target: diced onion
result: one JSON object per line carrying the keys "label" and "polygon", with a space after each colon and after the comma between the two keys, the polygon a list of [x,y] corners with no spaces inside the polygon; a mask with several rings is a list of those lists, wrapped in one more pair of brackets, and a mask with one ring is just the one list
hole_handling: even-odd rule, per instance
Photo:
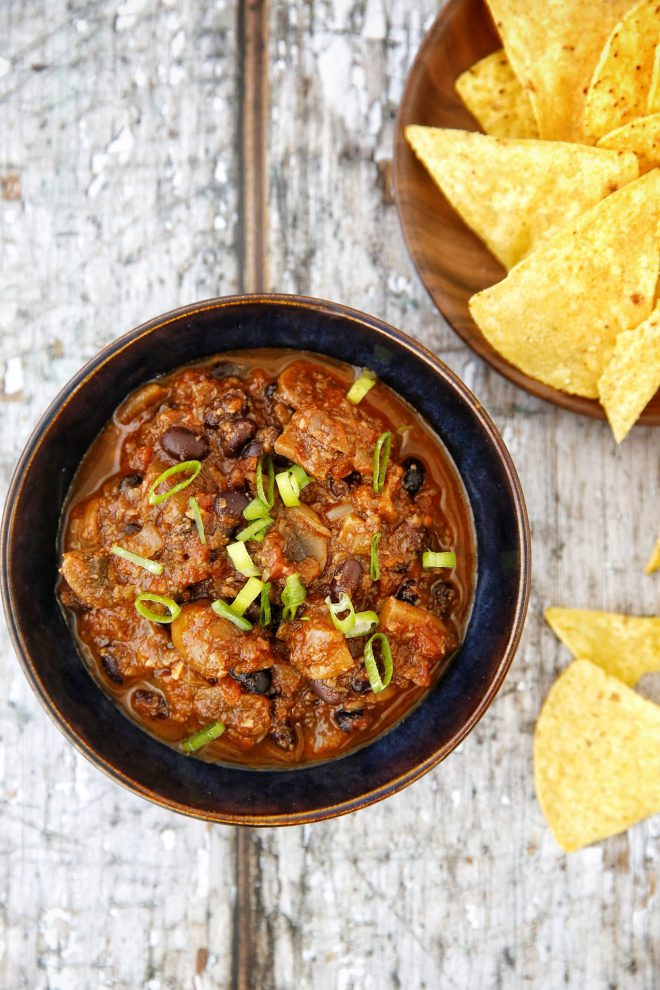
{"label": "diced onion", "polygon": [[[188,460],[174,465],[167,469],[158,476],[149,488],[148,497],[148,501],[150,505],[157,505],[189,486],[193,482],[200,472],[202,468],[202,463],[198,460]],[[163,492],[157,494],[156,489],[171,477],[185,471],[191,472],[190,476],[179,482]]]}
{"label": "diced onion", "polygon": [[455,552],[451,551],[437,552],[426,550],[422,556],[422,566],[425,568],[452,568],[456,566],[457,560]]}
{"label": "diced onion", "polygon": [[274,520],[268,516],[257,519],[237,534],[236,539],[239,542],[245,542],[250,541],[261,542],[264,538],[267,529],[273,524]]}
{"label": "diced onion", "polygon": [[235,569],[240,573],[247,577],[258,576],[260,572],[252,560],[248,552],[244,542],[236,542],[227,546],[227,552]]}
{"label": "diced onion", "polygon": [[233,611],[232,607],[221,599],[212,601],[211,608],[218,616],[231,622],[238,628],[243,631],[250,631],[252,628],[252,623],[240,615]]}
{"label": "diced onion", "polygon": [[367,368],[363,368],[360,377],[354,383],[349,390],[346,397],[351,404],[358,404],[375,384],[377,379],[376,374]]}
{"label": "diced onion", "polygon": [[127,561],[148,571],[157,577],[163,574],[163,565],[155,561],[153,561],[127,550],[114,543],[110,548],[110,552]]}
{"label": "diced onion", "polygon": [[217,721],[191,735],[180,743],[180,748],[185,752],[195,752],[205,745],[217,738],[225,731],[225,724],[221,721]]}
{"label": "diced onion", "polygon": [[[325,599],[325,603],[330,613],[331,620],[335,628],[346,636],[355,625],[356,619],[355,610],[350,598],[346,593],[341,593],[338,603],[333,603],[329,595]],[[349,612],[342,620],[338,616],[344,612]]]}
{"label": "diced onion", "polygon": [[298,573],[286,577],[285,586],[282,592],[281,598],[284,609],[282,615],[283,621],[293,621],[295,617],[298,607],[303,604],[306,598],[306,589]]}
{"label": "diced onion", "polygon": [[[138,595],[134,603],[136,611],[143,617],[151,621],[164,624],[168,624],[177,619],[181,612],[181,608],[172,598],[146,592]],[[145,606],[145,602],[161,605],[168,610],[169,614],[165,615],[154,611]]]}
{"label": "diced onion", "polygon": [[334,506],[325,513],[326,517],[329,521],[334,522],[348,515],[354,510],[350,503],[341,503],[335,506]]}
{"label": "diced onion", "polygon": [[373,582],[380,579],[380,570],[378,552],[378,546],[382,535],[380,531],[379,531],[374,534],[371,542],[370,551],[370,576]]}
{"label": "diced onion", "polygon": [[387,431],[380,435],[375,447],[373,465],[373,489],[376,494],[380,493],[384,487],[387,468],[390,456],[392,436],[391,432]]}
{"label": "diced onion", "polygon": [[261,590],[260,599],[260,612],[259,623],[262,628],[270,624],[271,620],[271,605],[269,596],[272,586],[271,582],[267,582]]}
{"label": "diced onion", "polygon": [[197,499],[193,496],[191,496],[188,503],[193,515],[201,544],[206,546],[206,538],[203,521],[199,505]]}
{"label": "diced onion", "polygon": [[[365,643],[364,658],[365,667],[373,693],[380,693],[390,684],[393,672],[393,664],[391,648],[386,635],[382,633],[376,633]],[[381,677],[374,651],[374,644],[377,640],[380,643],[384,677]]]}

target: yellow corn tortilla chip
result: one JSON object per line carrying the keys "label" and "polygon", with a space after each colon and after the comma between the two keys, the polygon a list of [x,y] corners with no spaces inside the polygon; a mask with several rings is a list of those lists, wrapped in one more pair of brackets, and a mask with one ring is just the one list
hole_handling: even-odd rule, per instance
{"label": "yellow corn tortilla chip", "polygon": [[598,382],[600,401],[606,413],[616,441],[620,443],[626,436],[648,403],[660,387],[660,304],[644,323],[632,330],[620,333],[617,337],[613,354]]}
{"label": "yellow corn tortilla chip", "polygon": [[660,44],[656,46],[652,72],[651,83],[647,100],[647,114],[654,114],[660,112]]}
{"label": "yellow corn tortilla chip", "polygon": [[629,121],[646,114],[655,58],[656,47],[660,42],[660,6],[657,0],[640,0],[622,18],[612,32],[604,48],[590,84],[586,99],[584,120],[586,133],[594,138],[598,138],[620,127]]}
{"label": "yellow corn tortilla chip", "polygon": [[616,189],[637,178],[639,165],[634,155],[566,143],[500,138],[459,130],[408,126],[405,132],[408,142],[456,211],[507,269],[514,266],[533,249],[541,238],[553,227],[572,220]]}
{"label": "yellow corn tortilla chip", "polygon": [[584,132],[584,107],[585,95],[605,43],[612,29],[630,6],[630,0],[553,0],[552,4],[544,0],[487,0],[513,70],[522,85],[530,94],[541,138],[591,143]]}
{"label": "yellow corn tortilla chip", "polygon": [[504,50],[500,49],[482,59],[459,76],[455,83],[456,90],[462,101],[486,134],[497,137],[526,138],[538,138],[538,131],[529,94],[522,88],[511,67]]}
{"label": "yellow corn tortilla chip", "polygon": [[660,810],[660,709],[587,660],[577,660],[566,669],[550,690],[538,719],[534,740],[534,776],[538,800],[556,841],[565,851],[570,852],[617,833]]}
{"label": "yellow corn tortilla chip", "polygon": [[659,538],[645,568],[645,573],[649,575],[660,569],[660,538]]}
{"label": "yellow corn tortilla chip", "polygon": [[636,617],[600,611],[569,608],[553,607],[546,610],[545,617],[556,636],[564,643],[575,657],[589,660],[603,668],[606,672],[632,687],[646,674],[660,671],[660,617]]}
{"label": "yellow corn tortilla chip", "polygon": [[644,173],[660,165],[660,112],[633,120],[601,138],[597,143],[598,147],[629,151],[637,155],[639,162],[640,173]]}
{"label": "yellow corn tortilla chip", "polygon": [[598,381],[613,352],[617,334],[644,322],[652,312],[659,265],[657,228],[660,211],[660,169],[656,169],[607,197],[568,226],[563,227],[511,271],[503,281],[473,296],[469,304],[472,316],[490,343],[510,362],[534,378],[561,390],[597,399]]}

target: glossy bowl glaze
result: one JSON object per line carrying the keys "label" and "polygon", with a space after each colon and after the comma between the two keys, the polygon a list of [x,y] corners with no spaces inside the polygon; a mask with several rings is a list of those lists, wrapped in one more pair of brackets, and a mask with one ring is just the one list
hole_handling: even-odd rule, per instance
{"label": "glossy bowl glaze", "polygon": [[[559,391],[533,378],[509,362],[492,347],[470,315],[468,301],[473,294],[503,279],[507,273],[478,237],[467,227],[442,194],[405,140],[404,130],[410,124],[476,131],[478,124],[461,102],[454,88],[455,79],[479,59],[502,47],[484,0],[450,0],[443,7],[422,43],[408,76],[396,123],[394,153],[394,193],[402,228],[409,252],[421,280],[435,305],[466,344],[500,373],[527,392],[573,412],[604,419],[606,414],[598,401]],[[638,425],[660,425],[660,394],[660,390],[639,417]]]}
{"label": "glossy bowl glaze", "polygon": [[[236,296],[207,301],[157,317],[115,341],[87,364],[61,392],[39,422],[20,459],[9,490],[0,543],[3,600],[13,644],[24,671],[37,696],[62,732],[94,765],[131,790],[167,808],[211,821],[257,825],[297,824],[340,815],[382,799],[411,783],[442,760],[476,724],[496,695],[512,659],[522,630],[529,591],[530,550],[527,516],[517,475],[501,438],[473,395],[435,356],[401,332],[376,319],[332,303],[296,296]],[[133,389],[154,376],[222,351],[276,346],[314,351],[369,367],[420,411],[442,437],[464,481],[475,522],[479,568],[475,601],[465,640],[443,677],[419,707],[390,732],[363,749],[330,763],[291,770],[251,770],[213,765],[181,755],[132,724],[90,677],[74,646],[55,596],[58,522],[68,488],[83,455],[122,399]]]}

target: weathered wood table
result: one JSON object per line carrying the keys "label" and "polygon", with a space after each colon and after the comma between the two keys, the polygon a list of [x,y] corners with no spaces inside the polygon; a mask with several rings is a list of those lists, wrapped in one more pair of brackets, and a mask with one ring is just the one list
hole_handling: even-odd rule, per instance
{"label": "weathered wood table", "polygon": [[0,986],[6,990],[237,988],[241,990],[388,990],[492,990],[512,987],[647,990],[660,986],[659,817],[570,858],[555,847],[534,797],[531,760],[533,726],[542,698],[568,657],[542,622],[545,605],[566,603],[640,613],[658,611],[658,582],[642,572],[657,533],[658,431],[638,428],[618,451],[605,424],[571,416],[518,391],[468,352],[430,305],[406,255],[391,197],[389,168],[393,122],[407,69],[436,10],[435,0],[252,0],[242,6],[229,0],[6,0],[0,4],[0,210],[1,238],[0,469],[3,486],[36,418],[59,388],[99,347],[144,318],[203,297],[264,287],[332,298],[382,316],[434,349],[481,398],[501,430],[521,473],[533,526],[535,580],[525,637],[502,693],[476,730],[444,764],[405,792],[362,813],[311,827],[265,831],[212,827],[161,811],[111,783],[74,752],[45,716],[21,674],[2,626],[0,665]]}

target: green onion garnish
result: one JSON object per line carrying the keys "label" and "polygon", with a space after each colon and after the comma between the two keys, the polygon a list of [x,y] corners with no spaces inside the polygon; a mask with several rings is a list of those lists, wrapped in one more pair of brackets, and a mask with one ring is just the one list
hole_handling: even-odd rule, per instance
{"label": "green onion garnish", "polygon": [[242,616],[255,599],[259,596],[264,585],[262,581],[255,576],[251,576],[232,603],[231,608],[237,615]]}
{"label": "green onion garnish", "polygon": [[194,752],[198,750],[203,746],[217,738],[225,731],[225,724],[221,721],[217,721],[191,735],[180,743],[180,748],[185,752]]}
{"label": "green onion garnish", "polygon": [[201,544],[206,546],[206,538],[203,521],[199,505],[197,499],[193,496],[191,496],[188,503],[193,515]]}
{"label": "green onion garnish", "polygon": [[298,465],[294,465],[289,469],[279,473],[274,477],[283,502],[286,507],[292,507],[300,505],[299,495],[303,488],[314,480],[306,474],[303,468]]}
{"label": "green onion garnish", "polygon": [[127,550],[114,543],[110,548],[110,552],[129,562],[130,562],[144,569],[157,576],[163,575],[163,565],[159,563],[140,556]]}
{"label": "green onion garnish", "polygon": [[296,573],[287,577],[285,582],[285,586],[282,592],[281,599],[284,609],[282,615],[283,621],[293,621],[295,617],[298,607],[305,601],[306,595],[306,589],[298,573]]}
{"label": "green onion garnish", "polygon": [[422,556],[422,566],[425,568],[452,568],[456,566],[457,560],[455,552],[451,551],[439,552],[433,552],[427,549]]}
{"label": "green onion garnish", "polygon": [[[184,489],[193,482],[200,472],[202,468],[201,460],[188,460],[174,465],[167,469],[158,476],[149,488],[148,497],[149,504],[154,505],[160,504],[173,495]],[[157,494],[156,489],[171,477],[184,471],[191,471],[190,477],[184,479],[165,491]]]}
{"label": "green onion garnish", "polygon": [[[271,456],[261,456],[258,459],[256,471],[256,476],[257,496],[266,508],[266,510],[270,510],[274,504],[274,469]],[[266,466],[267,482],[267,488],[264,490],[263,475],[264,462]]]}
{"label": "green onion garnish", "polygon": [[259,497],[255,497],[243,511],[243,515],[246,520],[250,521],[262,518],[268,518],[269,511]]}
{"label": "green onion garnish", "polygon": [[380,435],[376,444],[374,453],[373,470],[373,489],[376,494],[380,493],[384,487],[386,472],[389,460],[391,447],[392,435],[388,430]]}
{"label": "green onion garnish", "polygon": [[379,580],[380,576],[380,570],[378,554],[378,547],[382,534],[379,530],[374,535],[371,542],[370,553],[370,576],[373,582]]}
{"label": "green onion garnish", "polygon": [[264,538],[267,529],[273,524],[274,520],[268,516],[257,519],[237,534],[236,539],[239,542],[243,542],[252,541],[261,542]]}
{"label": "green onion garnish", "polygon": [[[341,593],[338,603],[333,603],[329,595],[325,599],[325,603],[328,608],[332,622],[335,628],[345,635],[355,626],[356,617],[354,607],[349,596],[345,593]],[[344,612],[349,612],[342,620],[338,616]]]}
{"label": "green onion garnish", "polygon": [[376,612],[372,611],[362,611],[355,614],[355,626],[346,634],[346,638],[355,638],[369,634],[378,626],[379,618]]}
{"label": "green onion garnish", "polygon": [[351,387],[346,397],[352,404],[358,404],[375,384],[377,379],[376,374],[367,368],[363,368],[360,376]]}
{"label": "green onion garnish", "polygon": [[[382,633],[376,633],[366,642],[364,653],[365,667],[373,693],[380,693],[390,684],[393,672],[392,652],[386,635]],[[384,670],[384,680],[380,675],[376,658],[374,654],[374,644],[377,640],[381,646],[382,663]]]}
{"label": "green onion garnish", "polygon": [[245,576],[249,577],[256,576],[260,573],[251,558],[248,552],[244,542],[236,542],[227,546],[227,552],[235,569]]}
{"label": "green onion garnish", "polygon": [[271,620],[271,605],[269,596],[272,586],[273,585],[269,582],[262,587],[260,598],[260,612],[259,623],[262,628],[270,624]]}
{"label": "green onion garnish", "polygon": [[242,616],[235,613],[230,605],[220,599],[211,603],[211,608],[218,616],[231,622],[242,631],[250,631],[253,624]]}
{"label": "green onion garnish", "polygon": [[[142,616],[148,620],[164,624],[168,624],[177,619],[181,612],[181,608],[173,599],[159,595],[146,592],[137,596],[134,603],[136,611]],[[168,610],[169,614],[165,615],[147,608],[144,604],[146,602],[159,604]]]}

